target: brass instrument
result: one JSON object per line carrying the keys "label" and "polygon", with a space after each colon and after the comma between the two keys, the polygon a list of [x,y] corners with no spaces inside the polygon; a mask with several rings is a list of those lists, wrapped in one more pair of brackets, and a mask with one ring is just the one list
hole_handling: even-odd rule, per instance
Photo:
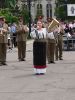
{"label": "brass instrument", "polygon": [[0,28],[0,33],[2,36],[3,32],[3,28]]}
{"label": "brass instrument", "polygon": [[21,34],[29,31],[28,27],[25,25],[19,25],[17,28],[17,33],[20,33]]}
{"label": "brass instrument", "polygon": [[3,28],[0,28],[0,41],[4,41],[4,37]]}
{"label": "brass instrument", "polygon": [[27,25],[24,25],[23,28],[25,32],[28,32],[29,31]]}
{"label": "brass instrument", "polygon": [[59,23],[54,17],[52,21],[49,25],[48,28],[48,32],[52,32],[53,31],[58,27]]}
{"label": "brass instrument", "polygon": [[4,34],[7,30],[3,28],[0,28],[0,35],[3,35],[4,37]]}

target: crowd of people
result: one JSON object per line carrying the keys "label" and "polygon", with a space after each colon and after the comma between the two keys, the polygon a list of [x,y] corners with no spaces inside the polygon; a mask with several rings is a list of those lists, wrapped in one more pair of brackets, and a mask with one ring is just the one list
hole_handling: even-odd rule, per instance
{"label": "crowd of people", "polygon": [[[68,33],[72,35],[74,35],[75,29],[75,20],[72,24],[72,22],[68,23],[65,23],[59,20],[54,19],[50,18],[48,18],[46,22],[43,22],[42,19],[38,19],[37,23],[36,24],[32,24],[31,32],[30,34],[31,38],[35,39],[34,40],[33,45],[33,59],[34,71],[36,75],[38,75],[45,74],[46,72],[47,65],[46,64],[46,59],[48,62],[48,64],[52,64],[51,63],[55,64],[55,61],[59,60],[63,60],[63,52],[62,48],[63,44],[63,35]],[[14,24],[7,24],[5,19],[4,17],[0,17],[0,65],[3,66],[1,65],[6,65],[6,59],[7,43],[9,48],[9,49],[13,49],[12,48],[17,46],[18,50],[18,60],[21,61],[25,61],[26,55],[26,44],[27,38],[29,31],[29,30],[28,26],[23,23],[23,20],[20,16],[18,23],[19,24],[12,23]]]}
{"label": "crowd of people", "polygon": [[70,35],[75,35],[75,20],[73,21],[72,21],[64,23],[64,27],[65,33],[70,33]]}

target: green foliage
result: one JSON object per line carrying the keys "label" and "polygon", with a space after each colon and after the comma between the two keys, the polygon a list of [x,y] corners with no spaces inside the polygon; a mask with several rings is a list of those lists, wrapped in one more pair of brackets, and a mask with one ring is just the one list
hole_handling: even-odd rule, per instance
{"label": "green foliage", "polygon": [[63,7],[58,7],[56,8],[56,12],[55,13],[57,18],[66,19],[67,15],[66,8],[65,6]]}
{"label": "green foliage", "polygon": [[29,13],[26,7],[25,6],[24,4],[22,7],[23,8],[19,10],[18,6],[16,6],[17,0],[4,0],[6,1],[2,4],[4,4],[3,7],[5,9],[0,9],[0,16],[4,16],[8,22],[12,23],[13,22],[17,22],[18,21],[18,17],[21,16],[23,17],[24,21],[24,23],[28,23],[29,21]]}
{"label": "green foliage", "polygon": [[26,25],[29,21],[29,13],[28,9],[24,6],[22,6],[22,8],[20,12],[20,16],[24,17],[23,18],[24,23],[26,23]]}
{"label": "green foliage", "polygon": [[55,0],[58,1],[56,2],[60,4],[61,3],[65,4],[64,3],[70,4],[75,3],[75,0]]}
{"label": "green foliage", "polygon": [[19,19],[15,16],[14,15],[12,12],[12,10],[15,10],[16,1],[18,0],[4,0],[3,7],[5,9],[0,9],[0,16],[4,16],[6,20],[8,23],[17,22],[18,20]]}
{"label": "green foliage", "polygon": [[8,8],[15,8],[16,2],[16,0],[5,0],[5,7]]}
{"label": "green foliage", "polygon": [[1,9],[0,12],[0,16],[4,16],[6,20],[8,23],[17,22],[18,21],[17,17],[13,16],[9,9],[7,8],[5,9]]}

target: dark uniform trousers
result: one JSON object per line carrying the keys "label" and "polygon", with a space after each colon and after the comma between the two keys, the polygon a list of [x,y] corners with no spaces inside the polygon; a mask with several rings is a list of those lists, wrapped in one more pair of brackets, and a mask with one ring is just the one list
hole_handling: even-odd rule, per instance
{"label": "dark uniform trousers", "polygon": [[17,42],[18,48],[18,59],[24,59],[26,56],[26,41],[19,41]]}
{"label": "dark uniform trousers", "polygon": [[6,43],[0,43],[0,62],[4,62],[2,63],[6,62],[6,51],[7,47]]}
{"label": "dark uniform trousers", "polygon": [[47,55],[48,63],[52,62],[50,61],[54,62],[54,58],[55,50],[55,40],[53,39],[48,39],[47,44]]}

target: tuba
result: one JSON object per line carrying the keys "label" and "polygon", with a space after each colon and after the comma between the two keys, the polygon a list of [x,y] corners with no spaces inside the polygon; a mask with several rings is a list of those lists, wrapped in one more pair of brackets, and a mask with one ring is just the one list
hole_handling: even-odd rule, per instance
{"label": "tuba", "polygon": [[49,25],[48,28],[48,32],[52,32],[58,27],[59,23],[54,17],[53,19]]}

